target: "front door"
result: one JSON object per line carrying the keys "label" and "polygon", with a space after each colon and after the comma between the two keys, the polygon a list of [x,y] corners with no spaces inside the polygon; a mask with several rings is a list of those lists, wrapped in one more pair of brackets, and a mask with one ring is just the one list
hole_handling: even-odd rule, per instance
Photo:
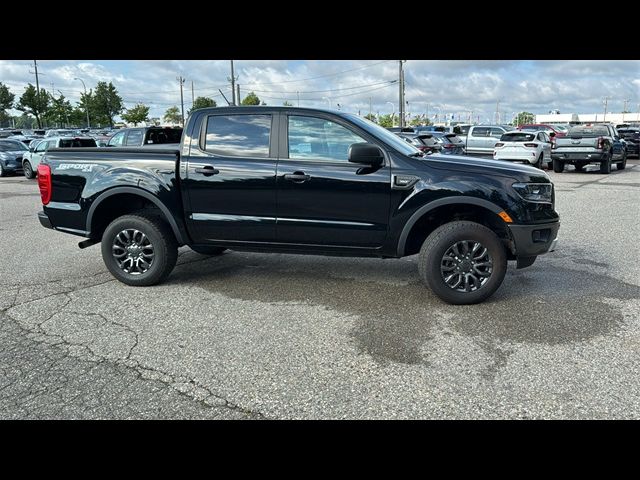
{"label": "front door", "polygon": [[283,115],[281,124],[286,136],[277,168],[278,203],[277,242],[335,247],[370,248],[379,248],[385,240],[389,216],[390,190],[390,167],[388,163],[376,169],[348,162],[348,152],[350,144],[368,141],[365,133],[356,131],[353,126],[338,123],[322,115]]}
{"label": "front door", "polygon": [[216,241],[261,242],[271,242],[275,240],[276,202],[276,150],[272,143],[275,137],[272,133],[273,116],[269,114],[252,114],[231,113],[210,115],[201,121],[206,122],[199,141],[192,145],[189,156],[185,184],[189,201],[186,214],[189,231],[195,243],[211,243]]}

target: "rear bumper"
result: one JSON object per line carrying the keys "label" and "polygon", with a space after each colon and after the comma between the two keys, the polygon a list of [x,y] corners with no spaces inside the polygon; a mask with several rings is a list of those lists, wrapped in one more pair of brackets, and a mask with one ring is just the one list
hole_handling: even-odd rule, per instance
{"label": "rear bumper", "polygon": [[517,162],[525,162],[531,164],[535,164],[537,160],[537,152],[504,152],[496,151],[493,156],[494,160],[499,160]]}
{"label": "rear bumper", "polygon": [[600,162],[603,158],[603,152],[569,152],[565,153],[552,151],[551,156],[552,160],[560,160],[565,162],[582,161],[587,161]]}
{"label": "rear bumper", "polygon": [[507,225],[510,231],[515,245],[515,253],[516,257],[534,257],[554,250],[557,242],[557,236],[560,225],[559,220],[558,222],[530,225]]}
{"label": "rear bumper", "polygon": [[47,215],[44,211],[40,211],[39,213],[38,211],[38,218],[42,226],[46,228],[53,229],[52,223]]}

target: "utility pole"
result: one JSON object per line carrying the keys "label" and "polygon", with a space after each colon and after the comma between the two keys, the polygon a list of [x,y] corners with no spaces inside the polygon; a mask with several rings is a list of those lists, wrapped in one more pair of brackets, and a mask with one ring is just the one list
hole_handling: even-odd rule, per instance
{"label": "utility pole", "polygon": [[241,103],[240,88],[240,84],[237,84],[237,104],[240,105]]}
{"label": "utility pole", "polygon": [[499,106],[500,100],[497,100],[496,109],[496,114],[495,118],[496,124],[497,124],[501,123],[499,121],[500,112],[499,114]]}
{"label": "utility pole", "polygon": [[[34,60],[34,68],[35,72],[30,72],[31,74],[35,74],[36,80],[36,86],[38,102],[40,99],[39,78],[39,76],[37,66],[37,62],[38,61]],[[39,116],[38,114],[37,125],[38,123],[38,128],[42,127],[41,119],[40,121]]]}
{"label": "utility pole", "polygon": [[295,92],[297,93],[297,105],[299,108],[300,104],[299,91]]}
{"label": "utility pole", "polygon": [[606,97],[603,97],[604,107],[604,111],[603,124],[606,120],[606,116],[607,112],[608,101],[610,98],[609,96],[605,96]]}
{"label": "utility pole", "polygon": [[369,97],[369,120],[371,120],[372,108],[372,97]]}
{"label": "utility pole", "polygon": [[232,103],[234,106],[237,105],[236,100],[236,93],[235,82],[236,80],[234,72],[234,64],[233,60],[230,61],[231,71],[231,78],[228,80],[231,82],[232,96]]}
{"label": "utility pole", "polygon": [[627,110],[627,107],[628,103],[632,100],[628,99],[625,99],[624,101],[624,105],[622,115],[623,113],[622,122],[623,124],[625,119],[625,114]]}
{"label": "utility pole", "polygon": [[183,86],[185,82],[185,79],[181,76],[180,76],[176,79],[179,81],[180,87],[181,103],[182,121],[182,125],[184,128],[184,107],[183,90]]}
{"label": "utility pole", "polygon": [[399,63],[399,127],[405,127],[404,108],[404,78],[403,63],[406,61],[400,60]]}
{"label": "utility pole", "polygon": [[194,83],[192,79],[191,83],[192,91],[192,110],[195,102],[194,89]]}

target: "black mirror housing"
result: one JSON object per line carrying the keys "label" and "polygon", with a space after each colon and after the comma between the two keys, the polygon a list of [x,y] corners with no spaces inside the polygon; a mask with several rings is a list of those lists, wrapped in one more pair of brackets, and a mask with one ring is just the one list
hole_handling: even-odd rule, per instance
{"label": "black mirror housing", "polygon": [[367,165],[374,167],[381,166],[384,162],[384,155],[381,149],[376,145],[369,143],[355,143],[350,145],[348,153],[348,162]]}

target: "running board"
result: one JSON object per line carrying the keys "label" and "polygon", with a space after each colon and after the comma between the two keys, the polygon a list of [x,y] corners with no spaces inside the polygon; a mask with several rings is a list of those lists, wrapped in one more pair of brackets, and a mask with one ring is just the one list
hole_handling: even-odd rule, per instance
{"label": "running board", "polygon": [[78,247],[81,249],[83,249],[91,246],[97,243],[101,243],[99,242],[101,241],[92,239],[88,239],[78,243]]}

